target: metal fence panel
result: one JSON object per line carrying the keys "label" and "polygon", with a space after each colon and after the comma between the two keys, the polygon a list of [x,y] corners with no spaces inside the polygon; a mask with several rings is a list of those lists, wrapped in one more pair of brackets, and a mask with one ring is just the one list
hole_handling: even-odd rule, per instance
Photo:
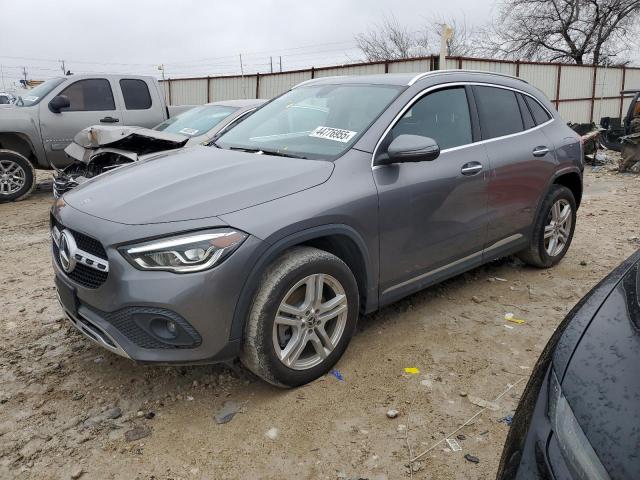
{"label": "metal fence panel", "polygon": [[593,67],[562,65],[561,74],[560,99],[591,98],[593,86]]}
{"label": "metal fence panel", "polygon": [[207,102],[207,80],[206,79],[195,79],[173,80],[171,82],[171,105],[199,105]]}
{"label": "metal fence panel", "polygon": [[591,100],[584,100],[581,101],[560,102],[558,110],[564,120],[568,122],[583,123],[589,122],[591,106]]}
{"label": "metal fence panel", "polygon": [[596,98],[607,97],[615,97],[619,96],[622,89],[622,83],[623,71],[619,68],[598,68],[596,76],[595,95]]}
{"label": "metal fence panel", "polygon": [[543,65],[521,64],[519,71],[519,77],[541,90],[550,100],[554,100],[556,96],[557,84],[557,73],[558,67],[554,65]]}
{"label": "metal fence panel", "polygon": [[472,60],[464,59],[462,62],[462,69],[478,70],[494,72],[515,76],[517,68],[515,62],[499,62],[480,60]]}
{"label": "metal fence panel", "polygon": [[270,99],[290,89],[294,86],[304,81],[311,79],[311,71],[309,71],[286,73],[260,76],[259,94],[259,98]]}
{"label": "metal fence panel", "polygon": [[225,100],[249,98],[255,98],[256,94],[256,75],[248,75],[243,77],[231,77],[211,78],[209,82],[209,98],[211,102]]}
{"label": "metal fence panel", "polygon": [[619,98],[615,99],[608,99],[600,100],[598,99],[594,101],[594,104],[592,121],[598,124],[601,118],[606,116],[611,117],[618,117],[620,114],[620,99]]}
{"label": "metal fence panel", "polygon": [[625,78],[625,89],[629,90],[630,89],[640,89],[640,68],[627,68]]}
{"label": "metal fence panel", "polygon": [[315,77],[322,77],[346,75],[361,75],[385,73],[385,69],[384,62],[380,64],[370,64],[350,66],[341,66],[333,68],[324,68],[315,70]]}
{"label": "metal fence panel", "polygon": [[409,60],[397,62],[390,62],[388,65],[388,69],[389,73],[408,73],[415,72],[417,73],[430,71],[431,62],[430,59],[421,59],[419,60]]}

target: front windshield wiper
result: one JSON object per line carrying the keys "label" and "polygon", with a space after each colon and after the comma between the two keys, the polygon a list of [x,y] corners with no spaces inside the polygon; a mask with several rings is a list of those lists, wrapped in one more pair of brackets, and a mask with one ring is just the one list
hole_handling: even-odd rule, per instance
{"label": "front windshield wiper", "polygon": [[276,150],[272,150],[257,148],[233,147],[229,147],[230,150],[234,150],[246,152],[250,153],[261,154],[284,157],[290,158],[307,159],[307,157],[300,155],[288,153]]}

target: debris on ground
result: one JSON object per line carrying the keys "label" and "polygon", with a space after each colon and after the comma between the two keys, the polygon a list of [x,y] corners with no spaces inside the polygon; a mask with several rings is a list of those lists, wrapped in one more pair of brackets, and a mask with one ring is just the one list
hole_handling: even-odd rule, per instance
{"label": "debris on ground", "polygon": [[71,471],[70,478],[73,480],[77,480],[82,477],[83,474],[85,473],[82,467],[76,466],[78,467],[74,467]]}
{"label": "debris on ground", "polygon": [[114,420],[112,419],[117,419],[122,416],[122,411],[119,407],[115,407],[106,411],[106,418],[109,419]]}
{"label": "debris on ground", "polygon": [[124,435],[127,442],[131,442],[136,441],[151,435],[151,429],[147,426],[139,426],[127,431],[126,431]]}
{"label": "debris on ground", "polygon": [[330,373],[336,378],[340,381],[344,381],[344,378],[340,371],[336,369],[333,369]]}
{"label": "debris on ground", "polygon": [[476,464],[480,462],[479,458],[475,456],[469,454],[465,454],[464,458],[468,461],[472,463],[476,463]]}
{"label": "debris on ground", "polygon": [[420,372],[420,370],[418,368],[414,367],[405,367],[404,370],[405,373],[410,374],[419,374]]}
{"label": "debris on ground", "polygon": [[214,415],[214,419],[217,424],[225,424],[231,421],[237,413],[239,413],[242,409],[242,405],[234,401],[226,401],[223,405],[221,409]]}
{"label": "debris on ground", "polygon": [[525,322],[525,320],[516,318],[513,313],[509,313],[511,312],[505,314],[504,319],[507,321],[518,324],[524,324]]}
{"label": "debris on ground", "polygon": [[448,438],[446,439],[447,443],[453,452],[461,451],[462,449],[458,442],[454,439],[452,438]]}
{"label": "debris on ground", "polygon": [[513,421],[513,417],[512,415],[508,415],[499,420],[499,423],[504,423],[509,426],[511,426]]}
{"label": "debris on ground", "polygon": [[277,438],[279,434],[279,430],[278,429],[274,427],[275,428],[270,428],[265,434],[266,437],[273,441],[275,441]]}
{"label": "debris on ground", "polygon": [[399,414],[398,410],[392,409],[391,409],[386,412],[386,416],[390,419],[395,419]]}
{"label": "debris on ground", "polygon": [[485,400],[479,397],[469,395],[467,398],[468,398],[469,402],[470,402],[475,405],[480,407],[495,411],[499,410],[500,407],[495,403],[490,401]]}

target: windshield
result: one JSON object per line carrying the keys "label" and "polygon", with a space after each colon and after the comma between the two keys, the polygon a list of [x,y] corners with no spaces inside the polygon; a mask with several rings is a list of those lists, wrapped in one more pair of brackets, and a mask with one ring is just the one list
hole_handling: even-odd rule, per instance
{"label": "windshield", "polygon": [[23,95],[18,97],[16,105],[29,107],[38,103],[55,88],[66,80],[66,78],[56,78],[46,81],[34,88],[30,90]]}
{"label": "windshield", "polygon": [[206,105],[188,110],[174,117],[169,118],[154,128],[155,130],[178,134],[190,137],[202,135],[206,133],[221,122],[238,109],[237,107],[217,105]]}
{"label": "windshield", "polygon": [[267,104],[219,138],[215,144],[221,148],[238,149],[308,158],[323,158],[339,156],[349,148],[400,92],[402,87],[383,85],[341,84],[343,85],[320,85],[295,88]]}

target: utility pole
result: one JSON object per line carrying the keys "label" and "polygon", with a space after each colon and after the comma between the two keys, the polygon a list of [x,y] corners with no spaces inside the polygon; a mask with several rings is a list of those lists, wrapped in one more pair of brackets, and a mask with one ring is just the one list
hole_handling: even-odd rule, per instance
{"label": "utility pole", "polygon": [[66,75],[65,61],[63,60],[59,60],[59,61],[61,64],[61,68],[63,75]]}
{"label": "utility pole", "polygon": [[245,98],[247,97],[246,88],[246,83],[244,80],[244,71],[242,58],[242,54],[240,52],[239,56],[240,64],[241,75],[243,87],[244,96]]}
{"label": "utility pole", "polygon": [[274,57],[270,56],[270,73],[273,73],[273,58]]}
{"label": "utility pole", "polygon": [[161,65],[158,65],[157,69],[161,71],[161,73],[163,84],[165,81],[165,77],[164,64],[159,64]]}
{"label": "utility pole", "polygon": [[6,89],[5,84],[3,71],[3,67],[1,63],[0,65],[0,77],[2,84],[2,89],[4,90]]}
{"label": "utility pole", "polygon": [[452,27],[447,24],[442,24],[441,43],[439,62],[439,69],[441,70],[445,69],[446,56],[448,52],[448,42],[452,39],[454,32]]}
{"label": "utility pole", "polygon": [[280,73],[282,73],[282,56],[279,56],[279,65]]}
{"label": "utility pole", "polygon": [[24,84],[24,87],[27,88],[27,72],[26,67],[23,67]]}

